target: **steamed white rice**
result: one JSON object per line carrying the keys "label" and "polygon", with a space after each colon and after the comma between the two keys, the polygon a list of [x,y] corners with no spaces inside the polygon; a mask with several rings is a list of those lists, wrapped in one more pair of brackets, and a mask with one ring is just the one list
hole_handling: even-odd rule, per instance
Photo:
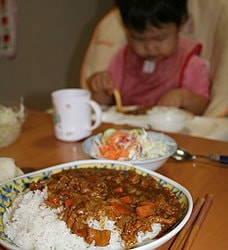
{"label": "steamed white rice", "polygon": [[[96,229],[107,229],[111,230],[111,237],[109,246],[101,247],[92,246],[85,242],[83,238],[71,233],[67,227],[65,222],[58,219],[58,214],[61,210],[61,208],[53,209],[47,206],[44,202],[47,195],[46,188],[42,191],[38,190],[34,191],[27,191],[18,195],[13,199],[11,207],[7,209],[3,216],[3,220],[5,233],[15,244],[24,249],[48,250],[49,249],[54,250],[90,249],[102,250],[105,249],[124,249],[124,244],[117,229],[116,230],[114,221],[109,220],[105,217],[105,223],[101,227],[101,223],[90,218],[88,220],[88,225]],[[136,236],[139,244],[145,240],[154,238],[161,230],[161,225],[155,222],[152,226],[153,231],[145,233],[141,232]]]}

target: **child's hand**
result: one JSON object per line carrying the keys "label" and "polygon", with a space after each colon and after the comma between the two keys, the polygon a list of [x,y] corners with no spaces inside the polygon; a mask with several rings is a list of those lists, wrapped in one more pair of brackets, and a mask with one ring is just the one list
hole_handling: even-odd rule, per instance
{"label": "child's hand", "polygon": [[187,89],[183,88],[179,88],[170,91],[161,96],[157,103],[157,105],[166,106],[172,106],[185,109],[193,113],[194,114],[199,115],[203,114],[203,113],[207,106],[209,101],[207,98],[201,95],[196,94]]}
{"label": "child's hand", "polygon": [[93,75],[88,79],[88,84],[91,91],[96,93],[97,92],[103,91],[107,92],[107,94],[111,95],[113,91],[113,80],[111,75],[109,72],[103,71],[104,72],[100,72]]}
{"label": "child's hand", "polygon": [[109,105],[113,104],[113,95],[112,97],[113,92],[113,88],[114,84],[113,79],[110,73],[106,71],[102,71],[104,72],[100,72],[93,75],[87,80],[87,83],[91,92],[92,92],[92,98],[99,103],[105,105]]}
{"label": "child's hand", "polygon": [[167,92],[161,96],[157,103],[157,105],[166,106],[170,106],[179,107],[177,108],[182,107],[182,89],[175,89],[168,92]]}

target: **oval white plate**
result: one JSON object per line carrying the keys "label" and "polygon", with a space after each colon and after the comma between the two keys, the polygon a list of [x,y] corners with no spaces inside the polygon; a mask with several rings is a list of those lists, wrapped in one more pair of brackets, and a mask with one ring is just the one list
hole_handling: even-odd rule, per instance
{"label": "oval white plate", "polygon": [[134,166],[130,164],[113,161],[103,160],[84,160],[82,161],[78,161],[66,163],[58,165],[38,171],[15,178],[4,182],[0,186],[0,205],[0,244],[1,244],[8,249],[17,250],[22,249],[17,246],[9,239],[7,237],[4,232],[3,217],[4,212],[10,205],[10,201],[13,196],[23,191],[28,188],[29,183],[45,178],[49,177],[51,174],[59,172],[65,169],[84,168],[108,168],[129,171],[127,170],[135,171],[139,174],[148,174],[152,176],[163,186],[168,188],[176,195],[178,199],[181,204],[183,213],[182,217],[177,225],[173,226],[171,230],[159,238],[150,241],[135,247],[134,250],[149,250],[157,248],[165,243],[169,240],[181,230],[188,220],[191,214],[193,206],[192,198],[188,190],[181,185],[174,181],[162,175],[152,171],[142,168],[138,166]]}

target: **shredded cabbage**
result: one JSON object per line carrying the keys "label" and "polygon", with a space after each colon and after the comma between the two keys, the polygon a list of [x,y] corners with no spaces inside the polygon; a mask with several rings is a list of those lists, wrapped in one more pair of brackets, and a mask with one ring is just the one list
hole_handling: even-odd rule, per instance
{"label": "shredded cabbage", "polygon": [[21,102],[17,111],[13,108],[9,106],[0,105],[0,125],[5,124],[9,124],[22,120],[24,120],[24,106]]}
{"label": "shredded cabbage", "polygon": [[21,130],[21,126],[24,120],[25,116],[24,106],[22,102],[21,102],[18,107],[0,105],[0,147],[4,147],[9,145],[15,141],[19,136]]}

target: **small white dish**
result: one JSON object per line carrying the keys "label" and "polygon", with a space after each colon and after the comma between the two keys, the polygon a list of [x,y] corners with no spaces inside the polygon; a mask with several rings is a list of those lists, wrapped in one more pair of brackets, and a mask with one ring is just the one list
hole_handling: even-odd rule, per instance
{"label": "small white dish", "polygon": [[216,120],[206,117],[204,117],[196,116],[190,123],[186,125],[186,128],[189,129],[190,132],[189,133],[194,136],[195,135],[209,135],[217,129],[218,125],[216,124]]}
{"label": "small white dish", "polygon": [[160,131],[171,132],[178,132],[182,130],[193,118],[193,114],[189,112],[173,107],[169,107],[157,106],[148,111],[148,117],[149,123],[153,129]]}

